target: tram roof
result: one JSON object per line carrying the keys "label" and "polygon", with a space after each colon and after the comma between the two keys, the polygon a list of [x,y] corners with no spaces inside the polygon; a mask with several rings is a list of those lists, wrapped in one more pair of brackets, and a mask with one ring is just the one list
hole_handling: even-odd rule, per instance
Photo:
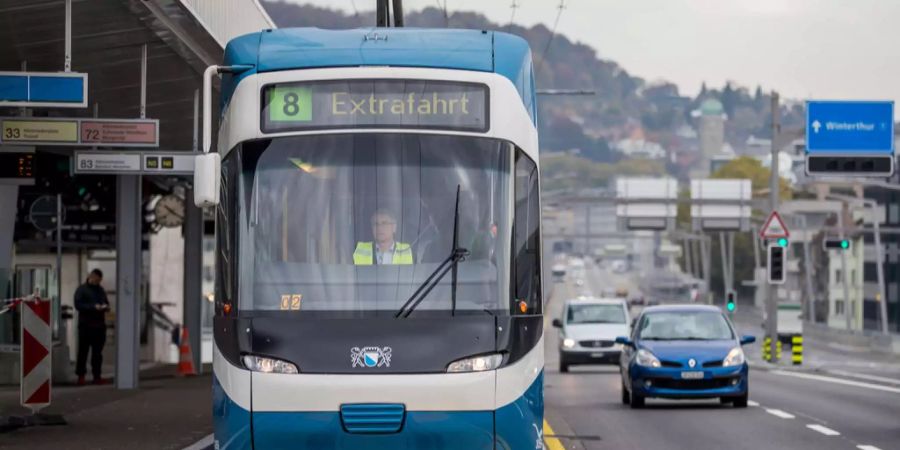
{"label": "tram roof", "polygon": [[301,69],[368,66],[393,66],[467,70],[496,73],[510,79],[517,89],[532,119],[536,117],[536,110],[530,48],[523,38],[506,33],[483,30],[402,28],[365,28],[342,30],[328,30],[316,28],[286,28],[265,30],[237,37],[229,42],[225,51],[225,65],[250,65],[254,67],[234,78],[228,77],[223,81],[223,100],[227,104],[233,91],[242,78],[254,73]]}

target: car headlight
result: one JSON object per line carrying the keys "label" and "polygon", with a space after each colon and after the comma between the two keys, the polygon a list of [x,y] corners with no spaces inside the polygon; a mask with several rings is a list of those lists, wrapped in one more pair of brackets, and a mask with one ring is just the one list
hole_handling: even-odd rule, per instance
{"label": "car headlight", "polygon": [[477,372],[493,370],[499,367],[503,359],[503,356],[499,354],[493,354],[491,355],[485,355],[467,358],[455,361],[449,364],[447,368],[447,373]]}
{"label": "car headlight", "polygon": [[573,339],[569,338],[565,338],[563,341],[563,347],[568,348],[572,348],[575,346],[575,342]]}
{"label": "car headlight", "polygon": [[639,365],[647,367],[657,368],[662,366],[658,358],[649,351],[641,349],[637,352],[635,361]]}
{"label": "car headlight", "polygon": [[286,361],[270,358],[252,355],[244,355],[242,359],[245,366],[248,369],[255,372],[271,373],[290,374],[295,374],[299,373],[297,366],[292,363]]}
{"label": "car headlight", "polygon": [[739,347],[735,347],[729,352],[727,356],[723,361],[723,367],[738,366],[744,364],[745,360],[745,356],[743,350]]}

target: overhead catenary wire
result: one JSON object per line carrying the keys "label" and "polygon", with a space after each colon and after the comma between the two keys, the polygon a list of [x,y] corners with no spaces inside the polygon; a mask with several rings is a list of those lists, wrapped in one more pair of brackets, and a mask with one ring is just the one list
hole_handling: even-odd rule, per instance
{"label": "overhead catenary wire", "polygon": [[550,36],[541,55],[541,57],[534,72],[538,73],[545,60],[548,58],[552,43],[555,37],[557,28],[559,23],[562,12],[566,9],[566,0],[560,0],[559,4],[557,7],[557,13],[552,27]]}
{"label": "overhead catenary wire", "polygon": [[354,15],[359,25],[362,26],[362,20],[359,13],[358,9],[355,3],[355,0],[350,0],[351,6],[354,12]]}
{"label": "overhead catenary wire", "polygon": [[440,0],[435,0],[436,3],[439,10],[443,13],[445,25],[445,27],[449,27],[449,17],[447,7],[447,0],[444,0],[442,5]]}
{"label": "overhead catenary wire", "polygon": [[511,14],[509,22],[507,26],[507,31],[510,31],[512,26],[514,25],[515,17],[517,9],[520,7],[518,0],[512,0],[512,2],[510,6],[511,10]]}

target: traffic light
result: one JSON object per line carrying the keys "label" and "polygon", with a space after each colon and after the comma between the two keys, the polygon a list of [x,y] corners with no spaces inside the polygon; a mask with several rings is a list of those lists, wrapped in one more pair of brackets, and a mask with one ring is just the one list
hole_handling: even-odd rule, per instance
{"label": "traffic light", "polygon": [[784,284],[786,279],[785,274],[785,259],[786,248],[778,245],[770,245],[768,248],[768,282],[771,284]]}
{"label": "traffic light", "polygon": [[778,245],[782,247],[787,247],[789,242],[787,238],[783,238],[783,237],[777,240]]}
{"label": "traffic light", "polygon": [[825,250],[849,250],[850,246],[850,241],[847,239],[829,238],[823,239],[823,246]]}
{"label": "traffic light", "polygon": [[726,294],[726,308],[728,312],[734,312],[736,309],[736,293],[733,291],[728,291]]}

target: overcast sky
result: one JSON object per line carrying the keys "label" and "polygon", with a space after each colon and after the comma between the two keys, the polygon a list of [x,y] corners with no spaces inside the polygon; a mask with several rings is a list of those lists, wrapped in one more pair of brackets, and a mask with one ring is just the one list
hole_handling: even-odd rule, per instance
{"label": "overcast sky", "polygon": [[[785,97],[796,98],[900,100],[900,58],[894,46],[900,39],[900,0],[568,0],[557,29],[571,39],[583,42],[595,48],[601,57],[615,60],[631,73],[649,80],[665,79],[676,83],[684,94],[695,94],[704,80],[711,86],[722,86],[727,79],[752,88],[760,83],[765,90],[776,89]],[[516,0],[515,24],[530,26],[540,22],[551,28],[560,0]],[[510,20],[513,0],[446,0],[449,11],[469,10],[481,12],[494,21],[505,24]],[[353,3],[361,11],[372,11],[376,0],[289,0],[353,12]],[[404,9],[415,10],[437,5],[445,0],[404,0]]]}

